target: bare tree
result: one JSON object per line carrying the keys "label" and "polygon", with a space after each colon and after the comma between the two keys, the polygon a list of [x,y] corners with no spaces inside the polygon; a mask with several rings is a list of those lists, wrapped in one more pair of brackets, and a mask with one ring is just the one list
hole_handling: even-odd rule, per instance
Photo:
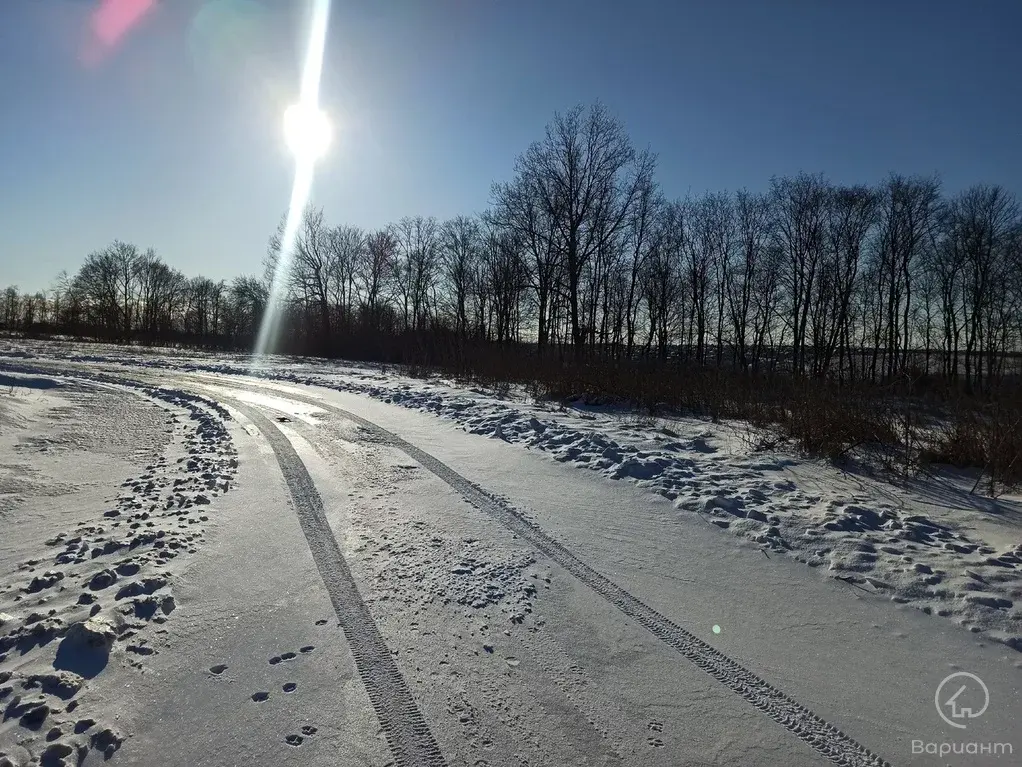
{"label": "bare tree", "polygon": [[932,178],[909,178],[892,174],[880,190],[880,230],[876,245],[875,264],[881,294],[884,330],[884,349],[887,377],[893,377],[897,371],[905,367],[911,340],[910,318],[912,303],[913,277],[928,245],[939,199],[939,180]]}
{"label": "bare tree", "polygon": [[648,356],[655,341],[658,355],[662,360],[667,358],[670,346],[677,338],[680,330],[678,326],[685,316],[686,293],[683,287],[682,273],[687,241],[685,222],[688,207],[680,201],[667,204],[657,222],[657,230],[642,269],[642,293],[645,304],[648,324],[645,351]]}
{"label": "bare tree", "polygon": [[970,188],[953,199],[949,207],[947,247],[962,270],[961,292],[964,339],[964,374],[967,385],[983,389],[985,360],[988,374],[999,345],[1000,332],[1007,324],[1007,302],[1006,287],[1009,283],[1010,250],[1015,243],[1020,224],[1020,211],[1017,201],[1001,187],[980,185]]}
{"label": "bare tree", "polygon": [[770,202],[768,197],[742,190],[735,196],[735,235],[738,254],[737,260],[726,276],[726,298],[737,362],[743,370],[747,370],[751,362],[748,349],[751,342],[750,335],[754,312],[755,304],[755,290],[758,284],[770,238]]}
{"label": "bare tree", "polygon": [[447,289],[449,308],[455,319],[455,330],[459,338],[464,338],[468,333],[469,322],[468,306],[474,287],[473,283],[477,273],[476,265],[481,256],[481,235],[478,222],[474,219],[464,216],[459,216],[444,223],[440,228],[440,246],[443,274]]}
{"label": "bare tree", "polygon": [[398,243],[389,230],[381,230],[367,235],[365,246],[356,268],[356,279],[359,284],[363,302],[363,321],[374,330],[380,330],[383,304],[389,297],[390,281],[396,270]]}
{"label": "bare tree", "polygon": [[434,218],[417,216],[403,218],[391,230],[397,246],[398,258],[395,265],[395,284],[402,301],[402,314],[405,329],[424,330],[429,318],[429,311],[439,259],[438,225]]}
{"label": "bare tree", "polygon": [[879,201],[877,193],[867,186],[833,188],[829,201],[825,226],[826,246],[823,271],[827,276],[828,291],[819,291],[824,298],[825,314],[820,319],[821,332],[814,339],[818,361],[816,373],[821,376],[828,374],[836,353],[844,373],[845,364],[851,372],[853,362],[850,349],[852,336],[851,323],[852,302],[868,237],[876,224]]}
{"label": "bare tree", "polygon": [[328,270],[328,293],[330,302],[336,318],[333,324],[337,327],[354,322],[359,285],[358,274],[360,266],[364,261],[367,244],[367,237],[364,231],[358,227],[342,225],[333,227],[328,230],[326,236],[330,264]]}
{"label": "bare tree", "polygon": [[691,219],[693,231],[690,240],[690,281],[697,325],[697,360],[705,363],[705,344],[708,324],[712,319],[715,335],[715,356],[718,366],[722,363],[724,344],[724,320],[727,288],[737,237],[734,205],[730,195],[725,192],[708,195],[693,203]]}
{"label": "bare tree", "polygon": [[563,256],[570,336],[578,355],[585,349],[586,335],[581,307],[582,292],[581,279],[592,257],[607,248],[625,225],[633,207],[650,181],[656,160],[648,152],[637,156],[623,127],[602,105],[596,104],[587,110],[581,107],[556,115],[546,131],[545,139],[532,145],[518,161],[518,173],[528,179],[527,185],[537,193],[544,213],[552,223],[556,244]]}
{"label": "bare tree", "polygon": [[293,298],[298,300],[306,310],[317,316],[322,343],[326,343],[331,331],[331,316],[329,295],[332,261],[328,230],[324,222],[323,210],[310,205],[304,210],[292,242],[284,243],[286,217],[282,218],[268,245],[267,272],[273,273],[282,259],[289,263],[288,286]]}
{"label": "bare tree", "polygon": [[813,292],[824,248],[824,228],[829,188],[822,176],[803,174],[794,177],[774,178],[771,183],[772,207],[774,214],[773,230],[777,246],[785,255],[784,285],[789,305],[787,320],[792,334],[792,370],[797,376],[805,373],[806,334]]}
{"label": "bare tree", "polygon": [[[184,275],[168,266],[150,249],[137,260],[136,269],[140,299],[140,311],[138,315],[138,329],[144,338],[151,341],[160,338],[165,338],[172,334],[176,317],[179,313],[181,304],[187,302],[189,290],[189,282]],[[188,328],[182,328],[186,333]]]}
{"label": "bare tree", "polygon": [[19,321],[21,298],[20,292],[17,286],[8,286],[4,291],[2,295],[2,303],[0,303],[0,323],[4,328],[14,329],[18,327]]}
{"label": "bare tree", "polygon": [[494,185],[492,194],[493,208],[488,215],[489,222],[503,233],[497,237],[519,243],[529,259],[528,276],[535,306],[537,348],[540,356],[550,340],[553,308],[563,265],[563,258],[558,237],[557,213],[546,208],[535,176],[520,159],[515,179],[510,183]]}
{"label": "bare tree", "polygon": [[643,179],[637,193],[634,205],[629,213],[624,234],[624,246],[628,252],[626,293],[623,299],[625,356],[631,358],[638,329],[641,291],[640,279],[650,252],[659,246],[658,237],[663,236],[663,229],[660,225],[666,203],[651,175]]}
{"label": "bare tree", "polygon": [[228,315],[227,322],[228,332],[236,344],[251,347],[255,342],[269,299],[269,291],[267,283],[254,277],[245,276],[234,278],[228,290]]}
{"label": "bare tree", "polygon": [[120,316],[120,308],[118,286],[118,265],[111,248],[89,253],[74,279],[73,290],[81,297],[86,318],[92,326],[111,336],[115,336],[118,332]]}
{"label": "bare tree", "polygon": [[184,290],[187,305],[183,320],[183,326],[186,333],[204,338],[219,335],[220,330],[223,295],[226,287],[224,282],[215,282],[208,278],[199,276],[188,280]]}

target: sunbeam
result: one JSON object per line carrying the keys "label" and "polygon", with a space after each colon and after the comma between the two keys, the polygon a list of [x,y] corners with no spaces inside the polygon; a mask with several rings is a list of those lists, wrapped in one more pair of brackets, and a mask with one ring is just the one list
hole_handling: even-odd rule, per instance
{"label": "sunbeam", "polygon": [[308,47],[303,70],[299,102],[288,109],[285,115],[285,132],[289,147],[295,155],[295,175],[280,250],[256,344],[253,363],[273,349],[280,322],[282,296],[293,257],[294,244],[301,217],[310,196],[314,175],[315,164],[325,150],[329,138],[328,123],[319,108],[319,94],[331,0],[313,0]]}

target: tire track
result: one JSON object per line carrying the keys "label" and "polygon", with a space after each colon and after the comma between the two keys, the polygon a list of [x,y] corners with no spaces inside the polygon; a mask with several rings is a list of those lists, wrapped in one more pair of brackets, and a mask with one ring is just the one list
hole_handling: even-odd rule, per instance
{"label": "tire track", "polygon": [[[273,450],[287,485],[302,529],[354,658],[357,670],[383,730],[397,767],[446,767],[446,761],[357,588],[354,579],[326,518],[323,502],[307,469],[287,437],[268,419],[251,406],[225,397],[217,397],[222,402],[227,402],[248,418],[265,437]],[[76,369],[61,365],[5,365],[5,370],[150,390],[164,390],[190,398],[197,395],[169,389],[166,375],[151,383],[123,376]],[[200,394],[202,403],[226,416],[227,412],[217,400]],[[183,388],[197,389],[194,380],[179,377],[176,382]]]}
{"label": "tire track", "polygon": [[285,479],[302,529],[352,653],[358,673],[365,686],[397,765],[412,767],[446,767],[445,759],[358,590],[353,577],[326,518],[322,500],[305,465],[286,436],[267,418],[250,406],[227,398],[223,399],[255,424],[272,448]]}
{"label": "tire track", "polygon": [[891,767],[888,762],[751,671],[678,625],[595,570],[511,506],[461,475],[432,455],[371,421],[320,399],[282,391],[281,395],[323,408],[352,421],[367,430],[379,442],[399,449],[447,484],[475,507],[489,515],[510,531],[520,536],[587,586],[670,647],[832,762],[843,767]]}
{"label": "tire track", "polygon": [[[461,475],[435,457],[371,421],[325,401],[289,391],[280,395],[328,410],[365,428],[376,441],[399,449],[458,492],[467,501],[525,540],[677,652],[832,762],[843,767],[890,767],[889,763],[748,669],[681,627],[599,573],[509,505]],[[257,423],[275,451],[295,501],[300,520],[343,627],[342,610],[358,614],[351,616],[366,634],[358,637],[362,642],[371,633],[368,643],[378,655],[362,656],[369,665],[363,674],[363,664],[356,654],[356,663],[399,764],[441,765],[445,762],[358,592],[323,512],[321,499],[294,448],[273,423],[247,406],[224,398]],[[396,749],[388,723],[396,720],[421,739],[426,750],[412,753],[425,761],[402,761],[408,757]],[[379,699],[380,688],[369,681],[375,661],[383,664],[383,674],[403,698]],[[337,587],[351,590],[340,604],[326,576],[340,570]],[[300,498],[310,498],[313,519],[306,520]],[[294,467],[294,476],[286,470],[283,456],[290,454],[288,464]],[[349,636],[353,654],[358,642]]]}

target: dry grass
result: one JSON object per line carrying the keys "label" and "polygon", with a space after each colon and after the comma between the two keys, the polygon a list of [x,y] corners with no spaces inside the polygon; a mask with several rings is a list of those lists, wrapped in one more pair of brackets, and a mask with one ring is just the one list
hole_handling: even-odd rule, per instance
{"label": "dry grass", "polygon": [[932,437],[924,451],[924,459],[929,462],[980,470],[975,489],[982,488],[988,495],[995,496],[1004,491],[1022,486],[1022,400],[1013,398],[997,400],[982,407],[960,404],[948,420],[933,431]]}
{"label": "dry grass", "polygon": [[782,375],[767,376],[673,362],[598,359],[578,361],[557,356],[539,357],[523,350],[490,347],[461,351],[455,363],[417,367],[416,374],[425,374],[426,369],[452,377],[464,383],[504,391],[517,384],[535,399],[627,408],[648,419],[660,415],[690,415],[717,420],[740,420],[769,431],[806,454],[836,461],[852,454],[873,456],[887,469],[906,474],[927,461],[978,469],[985,480],[981,490],[993,493],[1022,485],[1022,396],[1009,400],[1002,394],[994,404],[984,403],[946,387],[928,386],[923,391],[913,375],[885,386],[844,385],[818,380],[795,380]]}

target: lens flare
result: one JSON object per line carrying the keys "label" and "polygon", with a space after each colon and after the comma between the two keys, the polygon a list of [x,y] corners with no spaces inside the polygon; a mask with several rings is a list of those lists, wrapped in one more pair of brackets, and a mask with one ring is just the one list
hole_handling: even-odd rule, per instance
{"label": "lens flare", "polygon": [[[295,155],[295,176],[278,259],[270,288],[268,303],[261,324],[255,350],[255,359],[273,350],[279,330],[284,287],[291,268],[295,240],[301,217],[311,194],[315,163],[325,149],[329,139],[329,125],[319,108],[319,94],[331,0],[313,0],[308,46],[303,71],[299,103],[290,109],[292,134],[286,137]],[[301,152],[295,149],[296,144],[301,146]]]}
{"label": "lens flare", "polygon": [[126,36],[156,5],[155,0],[102,0],[92,14],[89,33],[82,56],[86,64],[97,64],[123,41]]}
{"label": "lens flare", "polygon": [[97,39],[108,47],[115,45],[154,5],[154,0],[104,0],[94,14],[92,26]]}

